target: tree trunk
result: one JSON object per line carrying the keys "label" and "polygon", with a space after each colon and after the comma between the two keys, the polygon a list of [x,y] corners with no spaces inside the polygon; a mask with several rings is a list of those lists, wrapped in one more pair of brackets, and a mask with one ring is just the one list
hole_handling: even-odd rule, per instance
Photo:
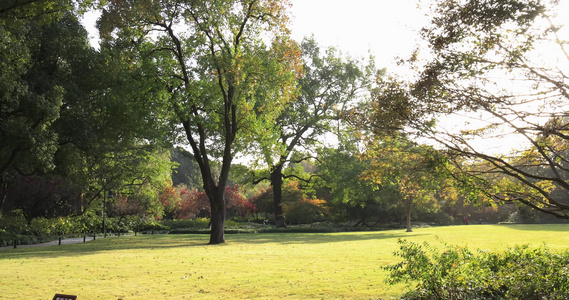
{"label": "tree trunk", "polygon": [[407,229],[406,232],[412,232],[411,216],[411,212],[412,211],[408,210],[406,212],[406,225]]}
{"label": "tree trunk", "polygon": [[0,175],[0,210],[1,212],[7,195],[7,183],[4,179],[4,178],[5,177]]}
{"label": "tree trunk", "polygon": [[271,184],[273,188],[273,196],[274,194],[273,200],[274,210],[275,226],[278,228],[286,227],[286,226],[282,204],[282,190],[283,178],[282,171],[283,165],[279,164],[272,169],[271,176]]}
{"label": "tree trunk", "polygon": [[210,198],[211,218],[211,228],[210,239],[209,244],[220,244],[225,242],[224,237],[224,229],[226,213],[225,207],[224,194],[223,192],[219,193],[215,193],[214,197]]}

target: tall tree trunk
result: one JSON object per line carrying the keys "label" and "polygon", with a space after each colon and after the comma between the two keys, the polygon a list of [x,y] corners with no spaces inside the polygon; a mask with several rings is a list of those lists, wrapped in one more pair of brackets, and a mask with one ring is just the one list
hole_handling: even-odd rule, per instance
{"label": "tall tree trunk", "polygon": [[406,211],[406,225],[407,229],[406,232],[412,232],[411,215],[410,209],[409,211]]}
{"label": "tall tree trunk", "polygon": [[282,175],[283,164],[279,164],[273,168],[271,174],[271,184],[273,188],[273,193],[274,195],[273,200],[274,210],[275,226],[278,228],[286,227],[286,226],[282,204],[282,195],[283,173]]}
{"label": "tall tree trunk", "polygon": [[192,136],[192,130],[189,121],[184,121],[183,123],[188,140],[192,148],[194,157],[199,165],[202,176],[204,186],[204,190],[209,200],[211,213],[211,227],[210,240],[209,244],[220,244],[225,242],[224,237],[224,230],[226,215],[224,194],[226,185],[228,178],[232,160],[233,159],[230,148],[235,136],[235,132],[230,136],[226,138],[226,142],[221,171],[218,180],[214,180],[205,144],[205,131],[201,125],[197,125],[200,139],[198,144]]}
{"label": "tall tree trunk", "polygon": [[211,228],[210,239],[209,244],[220,244],[225,242],[224,237],[224,230],[226,214],[225,205],[224,195],[223,191],[215,193],[214,197],[210,198],[211,218]]}
{"label": "tall tree trunk", "polygon": [[406,218],[406,225],[407,229],[406,232],[412,232],[411,215],[412,200],[408,199],[403,200],[405,201],[404,206]]}
{"label": "tall tree trunk", "polygon": [[7,183],[5,179],[4,180],[4,176],[0,175],[0,210],[1,212],[7,195]]}

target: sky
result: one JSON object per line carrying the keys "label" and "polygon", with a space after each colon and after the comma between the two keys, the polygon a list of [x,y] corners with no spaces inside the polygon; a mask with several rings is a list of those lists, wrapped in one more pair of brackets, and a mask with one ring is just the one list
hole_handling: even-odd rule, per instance
{"label": "sky", "polygon": [[[393,71],[400,73],[405,70],[397,70],[396,62],[398,58],[408,59],[420,41],[419,30],[428,23],[429,3],[434,2],[430,0],[290,0],[292,4],[292,23],[291,30],[293,38],[299,42],[304,37],[314,34],[316,40],[323,46],[333,46],[354,57],[367,57],[369,52],[374,55],[379,68],[387,68],[388,72]],[[557,23],[562,22],[568,26],[562,30],[565,38],[569,40],[569,0],[559,0]]]}
{"label": "sky", "polygon": [[424,11],[418,8],[418,0],[413,0],[292,0],[292,23],[291,30],[293,38],[299,42],[304,37],[314,34],[316,40],[323,46],[334,46],[344,53],[356,57],[367,57],[370,52],[374,55],[379,68],[395,66],[396,57],[407,58],[412,52],[418,40],[418,31],[427,21]]}

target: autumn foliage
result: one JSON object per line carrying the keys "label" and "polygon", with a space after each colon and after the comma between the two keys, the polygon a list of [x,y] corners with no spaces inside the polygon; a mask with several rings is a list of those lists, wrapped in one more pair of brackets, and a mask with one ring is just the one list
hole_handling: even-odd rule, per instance
{"label": "autumn foliage", "polygon": [[[290,224],[297,224],[310,223],[326,219],[329,214],[329,208],[328,203],[324,200],[310,197],[304,194],[299,185],[299,182],[294,180],[287,180],[283,186],[283,192],[282,196],[283,200],[282,204],[286,222]],[[269,215],[273,213],[272,201],[273,197],[273,190],[271,186],[255,197],[253,201],[259,209],[259,212],[265,214],[265,216]]]}
{"label": "autumn foliage", "polygon": [[[211,213],[209,201],[205,192],[195,189],[191,189],[183,185],[178,186],[165,186],[160,196],[160,201],[164,207],[163,219],[191,219],[203,217],[207,218],[211,217]],[[243,194],[242,188],[236,184],[225,189],[225,199],[227,211],[227,218],[235,217],[246,218],[253,215],[257,210],[256,205],[248,200]]]}

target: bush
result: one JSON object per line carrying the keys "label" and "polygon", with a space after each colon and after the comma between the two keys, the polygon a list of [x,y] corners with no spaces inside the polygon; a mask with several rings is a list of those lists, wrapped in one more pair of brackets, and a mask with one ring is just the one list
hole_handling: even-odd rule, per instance
{"label": "bush", "polygon": [[399,240],[400,250],[394,254],[404,259],[401,263],[384,268],[390,271],[388,282],[392,284],[404,282],[409,284],[415,283],[414,289],[406,293],[402,299],[566,299],[569,294],[569,251],[560,254],[551,252],[545,247],[531,249],[526,246],[518,246],[501,253],[495,253],[484,251],[479,251],[475,254],[464,248],[447,246],[443,252],[438,251],[426,243],[421,245],[416,243]]}
{"label": "bush", "polygon": [[159,223],[161,224],[168,227],[172,229],[185,228],[208,228],[208,227],[210,220],[207,218],[196,218],[198,219],[194,219],[172,220],[163,220]]}
{"label": "bush", "polygon": [[31,229],[27,222],[21,210],[13,210],[2,215],[2,217],[0,220],[0,229],[8,233],[13,234],[21,234],[26,233]]}
{"label": "bush", "polygon": [[171,228],[167,226],[153,221],[144,221],[142,220],[136,224],[133,228],[133,231],[138,232],[144,232],[163,231],[167,231]]}
{"label": "bush", "polygon": [[288,201],[284,203],[283,208],[287,223],[302,224],[309,224],[309,223],[325,221],[327,218],[328,212],[325,200],[315,199],[302,198],[297,201]]}

